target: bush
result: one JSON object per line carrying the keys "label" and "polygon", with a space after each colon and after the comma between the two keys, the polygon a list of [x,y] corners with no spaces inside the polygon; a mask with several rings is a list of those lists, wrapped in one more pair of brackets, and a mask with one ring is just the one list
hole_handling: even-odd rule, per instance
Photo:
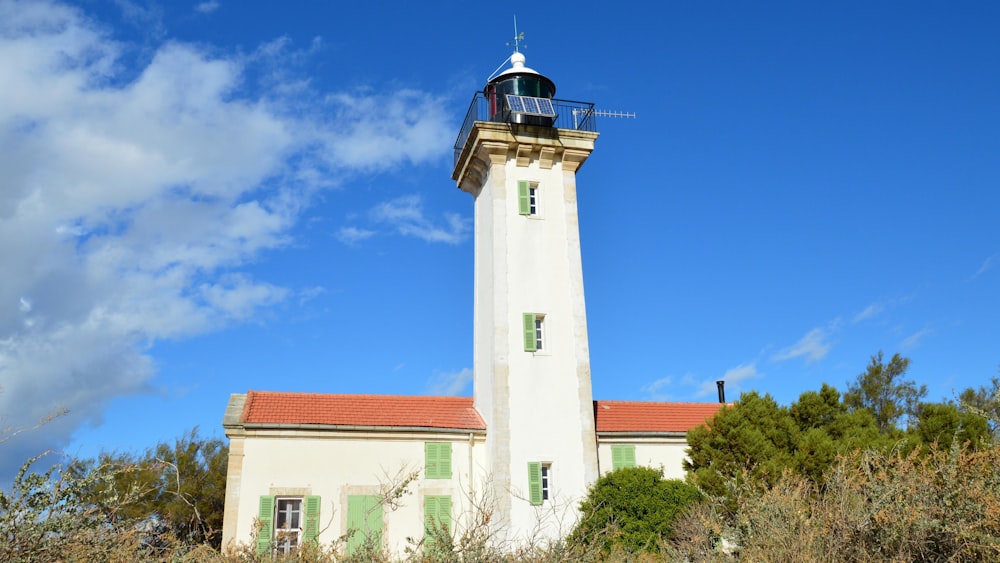
{"label": "bush", "polygon": [[[677,525],[682,531],[674,545],[681,558],[696,562],[719,558],[723,540],[729,540],[742,561],[1000,561],[1000,456],[1000,447],[988,447],[977,451],[961,447],[956,442],[949,450],[931,446],[926,450],[861,451],[838,458],[821,486],[803,475],[788,470],[772,485],[754,477],[732,482],[731,495],[710,499],[711,511],[701,510],[685,516]],[[731,497],[736,499],[736,511],[727,510]]]}
{"label": "bush", "polygon": [[679,480],[664,479],[661,469],[645,467],[620,468],[603,476],[592,486],[587,497],[580,505],[582,516],[580,521],[570,537],[570,543],[598,547],[603,554],[619,551],[630,554],[659,551],[664,542],[672,537],[674,522],[683,510],[700,499],[701,495],[696,488]]}

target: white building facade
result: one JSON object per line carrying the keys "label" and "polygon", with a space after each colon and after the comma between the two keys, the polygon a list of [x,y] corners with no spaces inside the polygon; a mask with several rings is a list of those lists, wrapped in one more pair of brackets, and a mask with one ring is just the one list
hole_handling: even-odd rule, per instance
{"label": "white building facade", "polygon": [[[430,526],[458,535],[486,525],[491,538],[499,542],[526,542],[562,538],[576,522],[579,501],[602,472],[629,465],[662,466],[667,477],[682,477],[686,431],[709,419],[721,405],[713,403],[681,403],[593,401],[578,219],[576,173],[595,147],[591,105],[560,105],[551,81],[525,66],[522,54],[513,54],[512,67],[492,80],[475,100],[456,145],[455,181],[475,199],[474,397],[405,397],[295,394],[253,391],[232,396],[223,424],[231,444],[223,536],[224,548],[253,541],[261,552],[292,549],[308,541],[354,551],[367,541],[394,554],[420,548]],[[399,484],[406,484],[406,494],[395,496]]]}

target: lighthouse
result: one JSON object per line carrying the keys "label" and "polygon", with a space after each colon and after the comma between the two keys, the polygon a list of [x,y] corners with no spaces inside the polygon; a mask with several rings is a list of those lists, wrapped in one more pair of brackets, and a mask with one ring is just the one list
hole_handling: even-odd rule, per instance
{"label": "lighthouse", "polygon": [[555,100],[555,83],[526,65],[524,54],[516,52],[510,57],[511,67],[498,75],[475,95],[455,146],[454,178],[459,188],[473,196],[475,229],[474,304],[474,405],[488,427],[485,464],[495,506],[492,522],[495,532],[511,540],[565,534],[576,518],[577,505],[599,474],[577,203],[577,172],[595,147],[593,104]]}
{"label": "lighthouse", "polygon": [[476,92],[455,144],[453,180],[474,198],[474,397],[340,394],[254,390],[231,394],[222,423],[230,442],[223,528],[223,550],[237,550],[249,545],[261,557],[290,553],[309,545],[350,556],[370,548],[400,558],[416,549],[434,549],[440,533],[450,534],[456,543],[482,540],[480,524],[489,522],[488,541],[497,547],[535,545],[565,537],[577,522],[579,502],[600,474],[637,465],[660,468],[668,478],[683,478],[687,431],[712,417],[722,404],[593,400],[577,206],[577,172],[592,152],[596,138],[593,104],[555,99],[555,83],[525,65],[525,57],[514,50],[510,66]]}

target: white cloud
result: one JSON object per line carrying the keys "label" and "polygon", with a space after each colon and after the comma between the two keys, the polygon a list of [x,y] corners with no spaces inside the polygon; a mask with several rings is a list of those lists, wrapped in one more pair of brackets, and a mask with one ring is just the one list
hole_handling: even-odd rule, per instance
{"label": "white cloud", "polygon": [[473,371],[469,368],[464,368],[457,372],[439,372],[434,374],[428,383],[428,391],[435,395],[443,395],[447,396],[458,395],[466,391],[473,378]]}
{"label": "white cloud", "polygon": [[195,11],[200,13],[207,14],[211,13],[217,10],[221,5],[218,1],[212,0],[208,1],[202,2],[195,6]]}
{"label": "white cloud", "polygon": [[831,344],[828,342],[829,334],[827,330],[823,328],[814,328],[795,344],[776,353],[772,358],[773,361],[783,361],[799,357],[804,357],[807,363],[818,361],[827,355],[831,348]]}
{"label": "white cloud", "polygon": [[[143,69],[124,68],[130,46],[115,42],[81,11],[53,2],[0,0],[0,221],[0,263],[5,271],[0,297],[0,417],[7,426],[30,426],[57,405],[70,408],[69,416],[6,444],[0,474],[11,472],[10,464],[48,447],[63,445],[77,425],[97,419],[110,398],[148,390],[156,369],[148,348],[159,339],[188,337],[253,318],[255,312],[295,295],[240,271],[262,251],[283,247],[315,191],[337,182],[331,176],[446,158],[451,130],[433,98],[419,92],[311,95],[327,102],[304,107],[302,87],[292,96],[265,83],[251,96],[244,86],[247,64],[280,66],[288,45],[275,50],[267,60],[209,55],[201,48],[176,42],[159,45]],[[460,219],[436,226],[417,215],[393,220],[402,233],[451,242],[468,229]],[[156,20],[157,10],[132,1],[117,2],[130,19]],[[385,108],[376,118],[357,114],[363,108]]]}
{"label": "white cloud", "polygon": [[852,320],[853,323],[857,323],[874,317],[884,311],[884,306],[879,303],[873,303],[855,315]]}
{"label": "white cloud", "polygon": [[[390,96],[377,96],[342,93],[326,97],[326,103],[335,108],[337,121],[323,140],[331,152],[329,157],[339,163],[362,169],[382,168],[389,164],[422,162],[439,157],[450,148],[454,139],[454,128],[448,123],[444,105],[437,98],[418,91],[403,89],[395,92]],[[386,161],[386,154],[394,156]]]}
{"label": "white cloud", "polygon": [[973,276],[973,279],[977,278],[993,268],[1000,259],[1000,252],[987,257]]}
{"label": "white cloud", "polygon": [[441,242],[449,244],[458,244],[466,239],[471,230],[471,222],[457,214],[445,214],[442,221],[436,223],[424,215],[421,197],[414,195],[409,195],[396,198],[378,205],[371,212],[372,220],[390,225],[401,235],[416,237],[428,242]]}
{"label": "white cloud", "polygon": [[672,377],[667,376],[659,379],[649,384],[642,387],[641,390],[650,400],[661,401],[668,401],[673,400],[674,394],[668,392],[668,389],[674,385],[674,381]]}
{"label": "white cloud", "polygon": [[742,364],[728,370],[724,374],[721,378],[702,381],[698,386],[698,389],[695,394],[695,398],[703,398],[709,396],[717,396],[718,389],[717,384],[718,379],[725,382],[727,394],[727,401],[735,400],[730,393],[734,393],[740,390],[744,381],[762,376],[757,370],[754,363],[749,364]]}
{"label": "white cloud", "polygon": [[919,347],[921,340],[925,337],[933,333],[933,330],[929,328],[925,328],[904,338],[900,344],[900,348],[905,351],[912,350]]}
{"label": "white cloud", "polygon": [[342,227],[336,234],[336,238],[345,244],[352,245],[370,238],[376,234],[376,232],[371,230],[354,227]]}

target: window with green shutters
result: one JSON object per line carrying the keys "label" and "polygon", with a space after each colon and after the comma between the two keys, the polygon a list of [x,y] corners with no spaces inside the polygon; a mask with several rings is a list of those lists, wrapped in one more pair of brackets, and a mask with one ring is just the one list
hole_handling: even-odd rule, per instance
{"label": "window with green shutters", "polygon": [[274,496],[260,496],[259,503],[258,519],[260,528],[258,533],[257,546],[257,552],[260,556],[270,554],[273,535],[274,503]]}
{"label": "window with green shutters", "polygon": [[520,215],[532,216],[538,214],[538,193],[537,184],[527,181],[518,181],[518,206]]}
{"label": "window with green shutters", "polygon": [[612,469],[616,470],[621,468],[634,467],[636,466],[635,450],[635,445],[611,445],[612,455]]}
{"label": "window with green shutters", "polygon": [[348,495],[347,500],[347,531],[349,535],[347,541],[347,555],[353,554],[367,542],[374,546],[377,550],[381,550],[383,522],[383,508],[378,495]]}
{"label": "window with green shutters", "polygon": [[305,513],[303,533],[303,543],[308,542],[318,542],[320,520],[321,498],[318,496],[307,496],[305,499]]}
{"label": "window with green shutters", "polygon": [[425,545],[433,545],[436,537],[441,533],[451,534],[451,496],[444,496],[425,496],[424,501],[425,533]]}
{"label": "window with green shutters", "polygon": [[523,326],[524,346],[525,352],[536,352],[542,350],[543,346],[543,333],[544,315],[535,313],[523,313]]}
{"label": "window with green shutters", "polygon": [[452,444],[448,442],[427,442],[425,445],[425,477],[429,479],[450,479],[452,476]]}
{"label": "window with green shutters", "polygon": [[550,498],[551,474],[551,465],[540,462],[528,462],[529,501],[531,505],[538,506]]}
{"label": "window with green shutters", "polygon": [[257,553],[263,555],[276,551],[283,553],[293,552],[304,542],[315,542],[319,534],[321,500],[320,496],[288,497],[260,496],[259,501],[258,518],[261,527],[258,533],[257,546]]}

